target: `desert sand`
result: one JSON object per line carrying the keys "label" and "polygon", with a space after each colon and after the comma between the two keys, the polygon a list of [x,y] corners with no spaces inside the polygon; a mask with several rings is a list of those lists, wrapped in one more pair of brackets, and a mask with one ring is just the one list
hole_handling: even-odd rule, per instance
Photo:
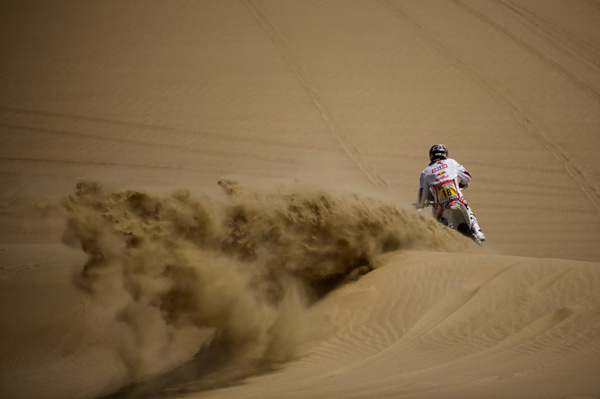
{"label": "desert sand", "polygon": [[[197,0],[57,1],[11,0],[0,3],[0,381],[0,397],[13,399],[146,398],[600,398],[600,182],[594,167],[600,144],[600,3],[595,0]],[[466,195],[488,240],[482,248],[414,209],[420,171],[427,165],[429,146],[441,142],[474,176]]]}

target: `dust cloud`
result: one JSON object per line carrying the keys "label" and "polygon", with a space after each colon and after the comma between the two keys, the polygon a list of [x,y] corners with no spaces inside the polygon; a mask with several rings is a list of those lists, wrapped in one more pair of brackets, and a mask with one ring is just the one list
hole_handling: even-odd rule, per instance
{"label": "dust cloud", "polygon": [[[129,372],[130,387],[110,397],[144,397],[170,389],[187,391],[222,386],[257,372],[273,368],[300,355],[304,345],[321,333],[319,323],[306,309],[339,285],[356,279],[374,268],[375,260],[380,254],[401,249],[424,246],[444,250],[464,250],[468,244],[464,239],[411,210],[398,209],[377,199],[349,193],[335,194],[323,189],[295,186],[264,190],[243,189],[234,181],[219,181],[226,195],[195,197],[184,189],[165,196],[133,190],[111,192],[97,182],[81,181],[76,192],[62,202],[68,216],[68,225],[63,242],[80,248],[87,254],[87,261],[74,278],[75,284],[99,302],[104,297],[122,297],[116,318],[132,332],[131,339],[124,339],[118,351]],[[195,330],[192,360],[184,365],[165,362],[166,354],[176,349],[185,331],[188,341],[190,328]]]}

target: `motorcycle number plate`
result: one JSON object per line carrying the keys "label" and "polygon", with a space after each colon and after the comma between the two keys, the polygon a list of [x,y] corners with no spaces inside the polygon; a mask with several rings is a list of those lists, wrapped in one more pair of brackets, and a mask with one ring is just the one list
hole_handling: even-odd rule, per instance
{"label": "motorcycle number plate", "polygon": [[439,199],[442,199],[440,200],[456,197],[457,195],[455,187],[451,184],[445,184],[437,189]]}

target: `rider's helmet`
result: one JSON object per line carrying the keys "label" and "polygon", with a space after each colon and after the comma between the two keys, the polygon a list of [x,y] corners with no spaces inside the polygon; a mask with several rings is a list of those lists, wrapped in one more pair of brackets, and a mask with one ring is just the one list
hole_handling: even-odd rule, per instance
{"label": "rider's helmet", "polygon": [[436,160],[445,159],[448,157],[448,151],[445,145],[441,144],[434,144],[430,149],[429,153],[430,161],[432,162]]}

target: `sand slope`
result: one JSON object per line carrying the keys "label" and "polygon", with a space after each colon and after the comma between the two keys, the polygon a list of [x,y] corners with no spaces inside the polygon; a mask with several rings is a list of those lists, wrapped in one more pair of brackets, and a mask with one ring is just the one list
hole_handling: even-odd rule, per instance
{"label": "sand slope", "polygon": [[[13,0],[0,3],[0,321],[0,396],[19,398],[86,398],[109,395],[134,382],[140,383],[112,397],[146,397],[163,390],[200,397],[524,397],[599,397],[598,306],[600,246],[600,182],[595,173],[600,123],[600,8],[594,0],[346,0],[132,1],[100,2]],[[476,248],[410,209],[429,146],[442,141],[475,178],[466,194],[488,238],[485,248]]]}
{"label": "sand slope", "polygon": [[[349,287],[342,289],[326,299],[316,311],[324,313],[335,330],[332,335],[313,348],[308,356],[275,374],[252,379],[248,384],[203,395],[207,397],[274,397],[308,398],[322,395],[339,398],[399,397],[414,398],[478,397],[507,398],[536,397],[595,397],[600,387],[591,370],[598,370],[600,343],[597,338],[598,280],[600,273],[597,264],[494,256],[486,257],[416,252],[407,252],[386,258],[383,266]],[[255,386],[264,388],[253,392]]]}

